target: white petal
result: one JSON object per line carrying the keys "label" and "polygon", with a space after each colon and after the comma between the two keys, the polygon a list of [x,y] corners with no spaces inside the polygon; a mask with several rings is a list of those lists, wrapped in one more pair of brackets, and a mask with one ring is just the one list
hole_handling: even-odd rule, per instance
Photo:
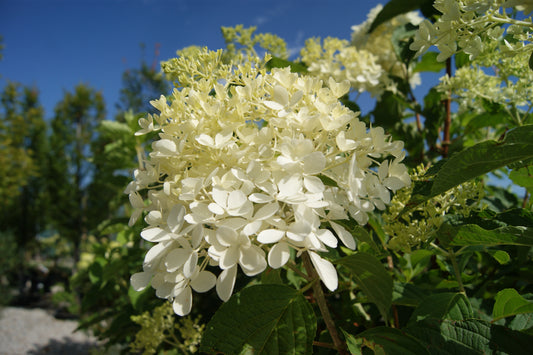
{"label": "white petal", "polygon": [[167,219],[167,223],[172,233],[177,233],[181,228],[183,224],[184,219],[183,219],[186,213],[185,207],[183,205],[177,204],[179,205],[174,205],[170,211]]}
{"label": "white petal", "polygon": [[153,148],[154,151],[158,151],[164,154],[171,154],[176,152],[177,148],[175,142],[171,140],[167,139],[162,139],[158,141],[157,141],[152,144]]}
{"label": "white petal", "polygon": [[354,239],[350,232],[349,232],[342,226],[334,222],[330,221],[330,224],[333,229],[339,238],[345,246],[352,250],[355,250],[356,246],[355,240]]}
{"label": "white petal", "polygon": [[173,305],[173,309],[176,314],[182,316],[188,315],[192,308],[192,292],[191,288],[187,286],[174,298]]}
{"label": "white petal", "polygon": [[273,201],[273,197],[269,195],[261,193],[254,193],[249,196],[249,200],[256,203],[265,203]]}
{"label": "white petal", "polygon": [[150,248],[150,249],[145,256],[145,258],[143,264],[143,268],[151,268],[156,266],[160,260],[161,254],[163,254],[166,250],[166,245],[163,243],[159,243]]}
{"label": "white petal", "polygon": [[332,248],[337,248],[338,241],[331,231],[327,229],[319,229],[321,230],[317,231],[317,236],[323,243]]}
{"label": "white petal", "polygon": [[242,231],[246,236],[248,236],[256,234],[259,229],[261,228],[262,224],[263,224],[261,220],[256,220],[258,221],[254,221],[245,225]]}
{"label": "white petal", "polygon": [[289,94],[285,88],[279,85],[274,86],[273,95],[274,101],[275,101],[284,106],[286,106],[289,102]]}
{"label": "white petal", "polygon": [[285,231],[281,230],[269,229],[267,229],[262,231],[258,234],[257,239],[260,243],[266,244],[271,243],[275,243],[279,241],[285,234]]}
{"label": "white petal", "polygon": [[264,271],[267,266],[267,263],[265,259],[265,254],[263,250],[259,247],[255,245],[251,245],[250,247],[246,248],[241,248],[241,251],[239,260],[239,264],[247,276],[254,276]]}
{"label": "white petal", "polygon": [[187,260],[183,266],[183,273],[185,277],[190,278],[193,274],[197,266],[198,256],[196,252],[192,252]]}
{"label": "white petal", "polygon": [[276,269],[281,267],[285,265],[290,258],[290,254],[289,245],[285,242],[281,242],[274,245],[270,250],[268,254],[268,263],[272,268]]}
{"label": "white petal", "polygon": [[386,160],[384,161],[383,161],[378,169],[378,176],[381,182],[382,181],[388,176],[388,171],[389,165],[387,160]]}
{"label": "white petal", "polygon": [[130,278],[130,282],[132,287],[135,291],[141,291],[147,287],[152,277],[152,274],[148,272],[141,272],[133,274]]}
{"label": "white petal", "polygon": [[254,218],[256,220],[264,220],[272,216],[279,210],[279,206],[277,202],[275,202],[266,205],[262,207],[255,213]]}
{"label": "white petal", "polygon": [[274,101],[265,100],[264,102],[263,100],[263,104],[269,108],[273,110],[278,111],[284,108],[284,106]]}
{"label": "white petal", "polygon": [[191,281],[190,285],[194,290],[195,291],[201,293],[206,292],[215,286],[216,282],[216,276],[212,273],[208,271],[202,271]]}
{"label": "white petal", "polygon": [[166,231],[160,228],[156,227],[150,227],[152,228],[147,228],[142,231],[141,233],[141,237],[146,240],[150,242],[159,242],[171,239],[171,235]]}
{"label": "white petal", "polygon": [[218,295],[221,300],[225,302],[231,297],[236,279],[237,265],[235,265],[228,269],[223,270],[217,279],[216,284],[216,290]]}
{"label": "white petal", "polygon": [[169,272],[173,272],[180,268],[189,258],[192,250],[188,250],[181,248],[176,248],[168,253],[165,259],[165,266]]}
{"label": "white petal", "polygon": [[228,247],[230,247],[236,244],[238,240],[238,236],[237,232],[233,229],[226,227],[222,226],[217,229],[216,234],[218,242],[223,246]]}
{"label": "white petal", "polygon": [[208,206],[209,211],[215,214],[219,215],[223,215],[225,212],[225,210],[219,205],[215,203],[210,203]]}
{"label": "white petal", "polygon": [[316,174],[321,172],[325,168],[326,164],[326,159],[322,152],[314,152],[307,155],[303,158],[304,168],[304,172],[308,174]]}
{"label": "white petal", "polygon": [[244,203],[248,201],[248,200],[245,194],[240,190],[235,190],[228,194],[227,203],[228,209],[239,209],[242,205],[243,207]]}
{"label": "white petal", "polygon": [[156,292],[156,296],[159,298],[163,298],[165,299],[170,298],[174,287],[174,284],[169,282],[161,282],[158,286],[157,284]]}
{"label": "white petal", "polygon": [[334,291],[338,286],[338,278],[336,270],[332,263],[322,258],[317,254],[311,251],[308,251],[309,255],[314,266],[316,271],[324,284],[330,291]]}
{"label": "white petal", "polygon": [[389,177],[385,179],[384,178],[383,184],[387,187],[393,191],[396,191],[402,188],[407,185],[399,178],[394,176],[393,177]]}
{"label": "white petal", "polygon": [[228,191],[218,188],[214,187],[212,191],[212,195],[213,199],[218,205],[223,206],[227,206]]}
{"label": "white petal", "polygon": [[136,192],[133,192],[129,194],[129,199],[131,204],[133,208],[144,208],[144,202],[141,196]]}
{"label": "white petal", "polygon": [[214,141],[212,137],[206,134],[200,134],[200,135],[196,137],[196,141],[200,144],[205,146],[212,147],[214,146]]}
{"label": "white petal", "polygon": [[314,193],[320,193],[324,191],[325,187],[321,179],[315,176],[308,176],[304,177],[304,185],[309,192]]}
{"label": "white petal", "polygon": [[221,256],[219,261],[219,265],[222,270],[230,268],[236,264],[239,258],[240,254],[239,248],[236,246],[232,247],[230,247],[226,249],[226,250]]}

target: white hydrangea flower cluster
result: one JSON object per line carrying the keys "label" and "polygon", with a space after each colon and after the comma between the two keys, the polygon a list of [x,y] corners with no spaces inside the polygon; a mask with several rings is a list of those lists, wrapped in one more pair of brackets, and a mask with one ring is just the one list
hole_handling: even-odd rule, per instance
{"label": "white hydrangea flower cluster", "polygon": [[527,15],[533,8],[530,0],[495,0],[489,1],[467,0],[435,0],[434,7],[443,14],[434,24],[427,20],[421,22],[414,41],[410,46],[411,50],[417,51],[418,56],[435,44],[440,52],[436,59],[442,62],[460,50],[469,55],[472,60],[484,50],[485,37],[500,37],[505,30],[503,25],[510,25],[506,32],[515,39],[511,41],[503,40],[509,52],[531,52],[531,35],[530,30],[533,26],[531,16],[520,20],[510,17],[505,10],[513,7]]}
{"label": "white hydrangea flower cluster", "polygon": [[312,38],[306,41],[305,47],[300,52],[301,60],[308,65],[309,72],[327,82],[329,77],[334,78],[337,82],[345,80],[349,81],[353,89],[359,92],[369,92],[374,97],[379,97],[385,90],[396,91],[396,86],[389,76],[395,76],[408,79],[413,88],[421,82],[419,74],[411,72],[411,68],[407,68],[397,57],[392,44],[392,37],[395,29],[408,23],[418,25],[423,19],[415,12],[410,12],[396,17],[380,25],[370,35],[368,32],[372,23],[384,6],[378,5],[369,12],[366,21],[361,24],[352,26],[352,35],[351,42],[331,37],[326,38],[322,41],[318,38]]}
{"label": "white hydrangea flower cluster", "polygon": [[393,84],[383,67],[378,62],[378,57],[366,50],[357,48],[351,45],[348,41],[332,37],[328,37],[322,41],[318,38],[312,38],[307,40],[305,46],[300,53],[301,59],[308,67],[308,71],[314,76],[318,77],[327,83],[330,76],[337,82],[348,80],[352,88],[359,92],[369,92],[375,97],[380,96],[386,89],[391,88]]}
{"label": "white hydrangea flower cluster", "polygon": [[[161,113],[140,120],[140,134],[157,131],[160,137],[152,145],[152,152],[126,190],[134,209],[131,224],[145,212],[147,226],[141,233],[142,238],[156,244],[146,253],[142,271],[131,276],[132,286],[138,291],[151,284],[158,297],[172,299],[175,314],[186,315],[191,311],[192,291],[205,292],[215,287],[220,298],[226,302],[232,294],[239,267],[246,276],[256,276],[268,267],[281,268],[291,259],[291,249],[297,256],[307,252],[325,287],[334,291],[338,284],[335,266],[318,254],[337,247],[339,239],[347,248],[356,249],[354,238],[338,221],[351,217],[361,224],[367,223],[368,213],[376,208],[382,211],[391,199],[391,193],[411,183],[404,164],[403,141],[393,141],[378,127],[367,128],[358,115],[339,103],[338,98],[349,92],[350,84],[329,79],[327,88],[318,78],[291,73],[289,68],[266,71],[261,65],[240,65],[228,70],[218,70],[222,52],[204,52],[211,55],[182,58],[182,68],[195,68],[196,79],[171,95],[151,102]],[[212,62],[199,64],[200,57]],[[216,276],[213,272],[217,266],[222,271]],[[141,197],[147,191],[146,201]]]}
{"label": "white hydrangea flower cluster", "polygon": [[531,53],[520,51],[511,55],[506,55],[508,50],[501,35],[503,31],[494,28],[493,34],[500,34],[497,38],[491,35],[484,40],[484,49],[468,66],[464,66],[456,70],[453,76],[444,75],[437,89],[443,93],[451,93],[459,104],[459,113],[466,112],[482,113],[485,109],[483,100],[503,105],[512,113],[508,116],[520,120],[519,116],[527,114],[533,106],[532,100],[533,94],[533,88],[530,84],[533,80],[533,73],[528,64]]}
{"label": "white hydrangea flower cluster", "polygon": [[[383,8],[383,5],[379,4],[368,13],[366,21],[358,25],[352,26],[351,44],[358,49],[368,51],[374,55],[377,59],[377,63],[387,72],[391,75],[404,78],[407,72],[411,68],[406,68],[405,64],[399,61],[392,44],[392,37],[395,30],[407,24],[418,25],[423,21],[418,12],[412,11],[395,17],[390,20],[385,22],[378,26],[370,33],[369,32],[371,26],[374,21]],[[411,86],[416,87],[421,81],[419,73],[408,72]]]}

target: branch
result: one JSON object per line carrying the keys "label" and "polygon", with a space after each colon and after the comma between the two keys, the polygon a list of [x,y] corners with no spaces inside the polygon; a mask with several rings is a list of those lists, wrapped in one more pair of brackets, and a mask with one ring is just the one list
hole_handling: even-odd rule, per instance
{"label": "branch", "polygon": [[[327,328],[334,343],[336,350],[342,355],[349,355],[345,342],[341,340],[336,328],[333,320],[329,311],[323,290],[320,282],[313,282],[313,294],[316,301],[318,305],[323,318]],[[307,252],[304,252],[302,255],[303,264],[309,276],[314,279],[318,279],[318,275],[313,267],[309,256]]]}
{"label": "branch", "polygon": [[[445,102],[446,115],[444,125],[443,137],[442,146],[442,155],[444,159],[448,156],[450,141],[450,137],[451,115],[451,92],[449,92],[447,98]],[[451,58],[446,58],[446,71],[448,76],[451,77],[452,73],[451,64]]]}

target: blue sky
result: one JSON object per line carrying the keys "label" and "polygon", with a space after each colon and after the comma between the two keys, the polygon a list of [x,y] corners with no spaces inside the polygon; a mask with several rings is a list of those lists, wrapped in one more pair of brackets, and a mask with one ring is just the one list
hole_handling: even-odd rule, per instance
{"label": "blue sky", "polygon": [[145,43],[144,58],[149,64],[153,62],[156,43],[160,45],[159,61],[174,57],[177,50],[190,45],[200,45],[215,49],[225,47],[219,27],[241,24],[248,26],[257,26],[259,32],[271,32],[285,39],[295,54],[307,38],[332,36],[349,39],[352,25],[363,22],[369,10],[381,2],[373,0],[359,1],[317,1],[273,0],[267,1],[141,0],[0,0],[0,33],[3,37],[3,59],[0,63],[0,87],[4,86],[8,80],[38,87],[47,119],[53,115],[53,108],[62,98],[65,91],[71,91],[78,83],[85,83],[102,92],[105,98],[109,116],[113,118],[121,84],[121,76],[126,69],[138,67],[143,56],[139,44]]}

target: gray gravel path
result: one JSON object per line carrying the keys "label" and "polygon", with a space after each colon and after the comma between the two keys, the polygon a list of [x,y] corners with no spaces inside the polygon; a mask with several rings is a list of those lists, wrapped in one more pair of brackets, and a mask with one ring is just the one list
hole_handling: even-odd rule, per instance
{"label": "gray gravel path", "polygon": [[89,336],[82,332],[73,333],[77,326],[77,322],[70,320],[60,320],[56,319],[44,309],[28,309],[9,307],[0,309],[0,355],[40,355],[44,354],[63,355],[68,355],[89,354],[90,349],[97,348],[97,340],[93,337]]}

